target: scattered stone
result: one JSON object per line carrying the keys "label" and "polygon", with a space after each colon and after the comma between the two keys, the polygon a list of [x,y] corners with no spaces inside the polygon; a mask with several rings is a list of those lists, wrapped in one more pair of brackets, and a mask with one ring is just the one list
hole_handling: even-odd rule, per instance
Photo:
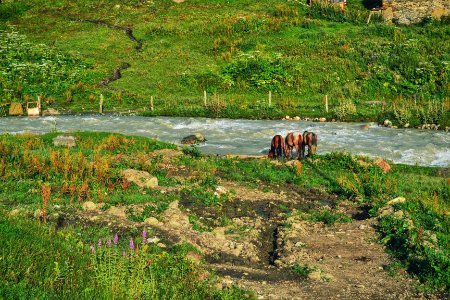
{"label": "scattered stone", "polygon": [[392,122],[390,120],[386,119],[385,121],[384,119],[383,125],[386,127],[391,127],[392,126]]}
{"label": "scattered stone", "polygon": [[144,223],[149,225],[156,226],[159,224],[159,220],[154,217],[150,217],[146,219],[145,218]]}
{"label": "scattered stone", "polygon": [[298,116],[294,117],[294,120],[298,120],[302,119]]}
{"label": "scattered stone", "polygon": [[126,215],[125,208],[121,207],[111,206],[107,211],[108,214],[114,216],[118,218],[125,219],[126,219]]}
{"label": "scattered stone", "polygon": [[88,211],[95,211],[97,209],[97,205],[91,201],[87,201],[82,204],[82,206],[83,210]]}
{"label": "scattered stone", "polygon": [[53,145],[56,146],[62,146],[71,148],[76,146],[76,140],[74,136],[68,135],[59,135],[53,139]]}
{"label": "scattered stone", "polygon": [[359,227],[360,230],[365,230],[367,227],[367,225],[361,224]]}
{"label": "scattered stone", "polygon": [[143,188],[156,188],[158,185],[158,179],[155,177],[151,176],[148,172],[131,169],[128,169],[123,171],[123,175],[128,182],[130,182],[134,183],[140,187]]}
{"label": "scattered stone", "polygon": [[388,173],[391,169],[391,167],[384,159],[380,158],[379,158],[374,161],[375,165],[379,166],[383,171],[384,173]]}
{"label": "scattered stone", "polygon": [[185,144],[190,145],[198,144],[206,141],[205,137],[200,133],[195,133],[195,134],[184,137],[181,141],[181,144]]}
{"label": "scattered stone", "polygon": [[407,123],[402,127],[407,128],[411,127],[410,126],[410,125],[411,124]]}
{"label": "scattered stone", "polygon": [[360,127],[362,128],[360,129],[367,130],[371,127],[367,124],[365,124]]}
{"label": "scattered stone", "polygon": [[400,203],[402,203],[406,202],[406,199],[403,197],[399,197],[395,198],[387,202],[387,205],[392,205]]}
{"label": "scattered stone", "polygon": [[320,119],[319,117],[319,122],[326,122],[327,119],[323,117],[321,117]]}
{"label": "scattered stone", "polygon": [[161,243],[157,243],[157,246],[161,248],[166,248],[166,245],[165,244],[160,242]]}
{"label": "scattered stone", "polygon": [[318,270],[314,271],[313,271],[308,274],[308,279],[312,280],[319,281],[322,279],[321,276],[321,272]]}
{"label": "scattered stone", "polygon": [[147,239],[148,244],[149,243],[157,243],[161,240],[156,236],[153,237]]}

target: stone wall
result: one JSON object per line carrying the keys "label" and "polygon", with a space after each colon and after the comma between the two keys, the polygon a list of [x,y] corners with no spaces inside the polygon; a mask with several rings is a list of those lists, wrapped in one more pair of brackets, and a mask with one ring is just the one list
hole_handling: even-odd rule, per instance
{"label": "stone wall", "polygon": [[395,23],[407,25],[420,22],[427,17],[433,17],[439,19],[444,16],[450,16],[450,0],[384,0],[383,3],[384,8],[383,15],[386,20],[390,20]]}

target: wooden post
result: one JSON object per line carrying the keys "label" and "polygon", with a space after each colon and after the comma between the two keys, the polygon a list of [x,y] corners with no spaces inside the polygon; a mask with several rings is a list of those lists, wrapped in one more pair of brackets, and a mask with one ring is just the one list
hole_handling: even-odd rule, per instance
{"label": "wooden post", "polygon": [[102,114],[103,112],[103,96],[104,95],[100,94],[100,98],[99,109],[99,113]]}
{"label": "wooden post", "polygon": [[152,95],[150,99],[151,111],[155,110],[154,109],[154,104],[153,97]]}
{"label": "wooden post", "polygon": [[207,93],[205,89],[204,92],[204,98],[203,96],[204,103],[205,108],[207,105]]}
{"label": "wooden post", "polygon": [[268,98],[269,106],[271,106],[272,102],[272,96],[271,91],[269,91]]}
{"label": "wooden post", "polygon": [[325,107],[327,114],[329,110],[328,109],[328,95],[325,95],[324,99],[325,101]]}

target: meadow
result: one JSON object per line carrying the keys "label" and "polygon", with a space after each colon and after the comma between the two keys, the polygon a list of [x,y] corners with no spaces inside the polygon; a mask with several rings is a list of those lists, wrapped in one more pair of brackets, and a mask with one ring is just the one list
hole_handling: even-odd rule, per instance
{"label": "meadow", "polygon": [[[29,298],[64,298],[69,295],[81,298],[145,298],[240,299],[255,295],[234,285],[227,288],[217,286],[218,279],[203,259],[194,261],[189,258],[192,253],[202,256],[200,249],[189,243],[166,242],[165,246],[145,242],[157,229],[142,222],[149,218],[164,220],[164,214],[175,200],[189,217],[190,231],[200,235],[228,225],[226,233],[240,240],[249,235],[250,227],[236,222],[232,199],[240,196],[232,191],[218,195],[219,188],[225,181],[247,188],[255,188],[265,193],[297,190],[312,194],[311,205],[292,206],[275,202],[274,210],[283,214],[287,226],[289,217],[298,216],[308,222],[329,225],[342,222],[353,222],[357,215],[337,209],[342,202],[354,208],[364,208],[366,218],[377,217],[378,243],[385,245],[393,260],[388,270],[393,274],[404,271],[421,282],[420,289],[429,293],[448,293],[450,285],[448,248],[449,244],[449,205],[450,187],[445,169],[392,164],[392,170],[386,173],[368,158],[339,153],[312,156],[305,159],[300,170],[294,165],[272,162],[266,159],[242,159],[202,155],[194,146],[178,150],[176,146],[149,139],[115,134],[75,132],[77,146],[70,148],[54,146],[52,141],[59,133],[51,133],[40,136],[27,134],[14,136],[6,134],[0,135],[0,229],[2,237],[0,263],[0,295],[6,299]],[[129,226],[84,218],[86,202],[94,202],[102,212],[117,206],[124,209]],[[130,168],[149,172],[158,179],[159,188],[141,188],[123,178],[123,171]],[[304,277],[313,267],[294,265],[287,269]],[[331,209],[317,205],[325,196],[335,199]],[[160,153],[164,151],[180,151],[170,162]],[[244,202],[239,207],[255,212],[254,204]],[[391,199],[404,196],[406,200],[388,204]]]}
{"label": "meadow", "polygon": [[[7,113],[7,103],[14,101],[23,103],[40,95],[44,105],[65,112],[98,112],[100,93],[104,96],[104,110],[109,112],[126,111],[147,115],[201,116],[239,118],[280,118],[285,116],[316,117],[353,121],[382,121],[387,118],[400,126],[439,123],[442,128],[450,125],[449,108],[449,46],[447,37],[450,32],[448,18],[438,21],[430,19],[413,26],[398,26],[384,23],[376,14],[368,24],[369,8],[366,1],[349,0],[345,14],[332,6],[316,4],[310,7],[299,1],[191,1],[178,4],[170,0],[152,1],[7,1],[1,5],[0,29],[2,48],[0,95],[3,115]],[[326,94],[330,106],[327,112],[323,100]]]}

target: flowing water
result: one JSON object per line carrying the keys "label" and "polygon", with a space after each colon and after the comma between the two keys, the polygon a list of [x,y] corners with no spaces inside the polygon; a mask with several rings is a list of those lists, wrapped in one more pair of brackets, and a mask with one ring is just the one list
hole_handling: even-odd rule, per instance
{"label": "flowing water", "polygon": [[[392,129],[380,127],[373,123],[325,123],[301,121],[263,120],[244,120],[192,118],[158,117],[84,115],[82,116],[53,116],[36,118],[16,117],[0,118],[0,132],[16,133],[31,132],[40,134],[56,130],[60,132],[83,131],[103,131],[144,136],[178,144],[183,137],[198,132],[202,133],[207,139],[206,143],[199,145],[199,150],[206,154],[229,154],[258,155],[267,154],[270,147],[271,138],[278,133],[284,136],[289,132],[310,130],[318,134],[318,154],[336,151],[347,151],[352,153],[385,158],[393,162],[414,165],[450,167],[450,134],[446,132],[414,129]],[[368,128],[363,127],[368,124]]]}

